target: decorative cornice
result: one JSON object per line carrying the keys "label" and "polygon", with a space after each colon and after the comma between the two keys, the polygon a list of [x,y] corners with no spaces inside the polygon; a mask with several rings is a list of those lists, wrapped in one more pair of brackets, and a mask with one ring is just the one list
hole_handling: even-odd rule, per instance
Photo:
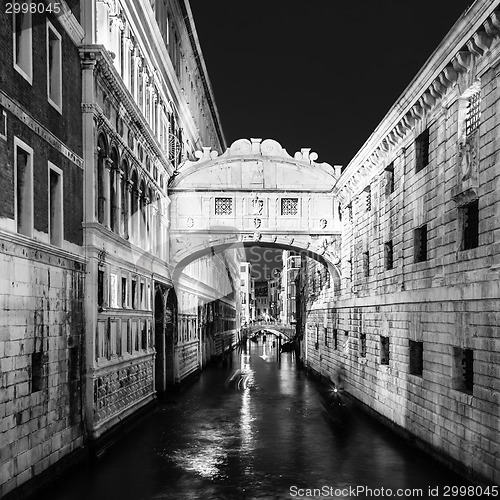
{"label": "decorative cornice", "polygon": [[458,81],[460,75],[468,71],[476,60],[484,56],[491,48],[494,40],[500,37],[500,14],[496,10],[500,0],[488,0],[484,2],[477,2],[461,17],[385,117],[368,140],[349,164],[334,189],[335,194],[344,205],[350,198],[363,190],[369,179],[362,182],[359,171],[366,164],[378,165],[380,170],[382,162],[393,149],[402,141],[415,125],[417,121],[422,119],[435,108],[438,103]]}
{"label": "decorative cornice", "polygon": [[77,46],[81,44],[83,40],[85,35],[85,31],[76,18],[68,5],[65,0],[59,0],[58,4],[61,8],[60,12],[56,15],[59,22],[73,42]]}
{"label": "decorative cornice", "polygon": [[11,113],[39,136],[81,169],[84,169],[84,162],[82,158],[68,148],[65,144],[43,125],[36,120],[16,102],[0,90],[0,105]]}
{"label": "decorative cornice", "polygon": [[[115,98],[121,103],[135,125],[146,141],[148,145],[155,153],[169,176],[172,175],[173,169],[169,161],[166,157],[154,134],[149,125],[118,74],[113,64],[112,60],[104,46],[98,45],[80,46],[80,55],[83,63],[90,61],[96,60],[95,70],[104,78],[106,83],[110,88]],[[85,102],[83,106],[89,106]]]}

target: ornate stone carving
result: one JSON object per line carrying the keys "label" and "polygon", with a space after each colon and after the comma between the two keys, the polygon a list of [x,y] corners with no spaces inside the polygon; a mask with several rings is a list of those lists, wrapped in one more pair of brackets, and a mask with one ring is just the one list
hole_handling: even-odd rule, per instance
{"label": "ornate stone carving", "polygon": [[479,156],[479,134],[477,130],[473,134],[465,139],[459,146],[458,154],[459,174],[461,182],[463,182],[469,179],[477,179]]}
{"label": "ornate stone carving", "polygon": [[255,194],[253,199],[251,199],[250,213],[253,215],[261,215],[263,214],[264,206],[264,200],[259,198],[257,194]]}
{"label": "ornate stone carving", "polygon": [[118,414],[125,408],[142,399],[153,392],[153,362],[148,360],[139,364],[128,366],[112,372],[97,376],[93,382],[94,416],[96,423]]}

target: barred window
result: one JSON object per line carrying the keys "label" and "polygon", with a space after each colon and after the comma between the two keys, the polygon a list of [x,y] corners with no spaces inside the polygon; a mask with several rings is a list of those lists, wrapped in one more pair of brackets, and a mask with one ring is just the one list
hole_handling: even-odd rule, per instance
{"label": "barred window", "polygon": [[365,204],[366,211],[371,211],[372,198],[371,195],[371,185],[367,185],[364,190],[366,198],[366,206]]}
{"label": "barred window", "polygon": [[216,198],[215,201],[215,215],[231,215],[232,213],[232,198]]}
{"label": "barred window", "polygon": [[281,201],[281,215],[297,215],[298,213],[298,198],[282,198]]}
{"label": "barred window", "polygon": [[481,101],[480,92],[478,91],[471,95],[468,99],[467,111],[465,121],[465,126],[466,136],[470,136],[474,131],[478,129],[480,122],[480,109]]}

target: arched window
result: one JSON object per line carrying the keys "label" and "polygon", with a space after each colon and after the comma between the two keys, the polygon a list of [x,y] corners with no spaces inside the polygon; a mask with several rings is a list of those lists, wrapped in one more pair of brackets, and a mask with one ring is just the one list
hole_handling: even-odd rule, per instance
{"label": "arched window", "polygon": [[106,138],[104,134],[100,134],[98,138],[97,176],[97,201],[96,205],[97,215],[97,219],[99,223],[104,224],[105,222],[105,215],[107,208],[107,202],[105,194],[105,162],[108,156],[108,146]]}
{"label": "arched window", "polygon": [[140,237],[139,241],[140,241],[142,247],[144,247],[146,240],[146,205],[145,201],[146,197],[146,187],[143,179],[140,184],[140,192],[141,190],[139,201],[139,210],[140,218],[139,216],[140,232]]}
{"label": "arched window", "polygon": [[137,172],[134,170],[131,177],[132,185],[131,198],[131,202],[130,217],[132,222],[131,225],[131,239],[137,244],[140,238],[139,231],[139,220],[140,216],[139,207],[139,196],[138,189],[139,189]]}
{"label": "arched window", "polygon": [[122,160],[121,165],[121,170],[122,172],[120,185],[121,195],[121,218],[120,222],[121,226],[121,232],[126,239],[130,238],[129,237],[129,233],[128,224],[129,216],[128,193],[127,184],[129,176],[129,171],[128,164],[126,160]]}
{"label": "arched window", "polygon": [[119,228],[120,208],[117,204],[117,190],[119,189],[117,175],[118,177],[119,158],[117,149],[114,146],[111,151],[111,155],[112,167],[109,172],[110,178],[110,210],[111,208],[110,217],[110,226],[111,230],[115,232],[119,232]]}

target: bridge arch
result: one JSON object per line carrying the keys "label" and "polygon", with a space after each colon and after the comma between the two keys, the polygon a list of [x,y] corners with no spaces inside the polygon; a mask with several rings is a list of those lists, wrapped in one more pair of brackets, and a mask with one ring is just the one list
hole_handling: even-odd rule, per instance
{"label": "bridge arch", "polygon": [[185,161],[178,169],[169,183],[169,196],[171,203],[170,251],[175,276],[190,262],[210,253],[232,248],[260,246],[293,250],[326,264],[334,281],[341,279],[339,271],[341,224],[339,214],[339,203],[331,193],[340,175],[340,167],[333,167],[326,163],[316,163],[317,155],[304,148],[291,157],[278,142],[270,139],[241,139],[236,141],[221,155],[207,147],[197,153],[197,161]]}

